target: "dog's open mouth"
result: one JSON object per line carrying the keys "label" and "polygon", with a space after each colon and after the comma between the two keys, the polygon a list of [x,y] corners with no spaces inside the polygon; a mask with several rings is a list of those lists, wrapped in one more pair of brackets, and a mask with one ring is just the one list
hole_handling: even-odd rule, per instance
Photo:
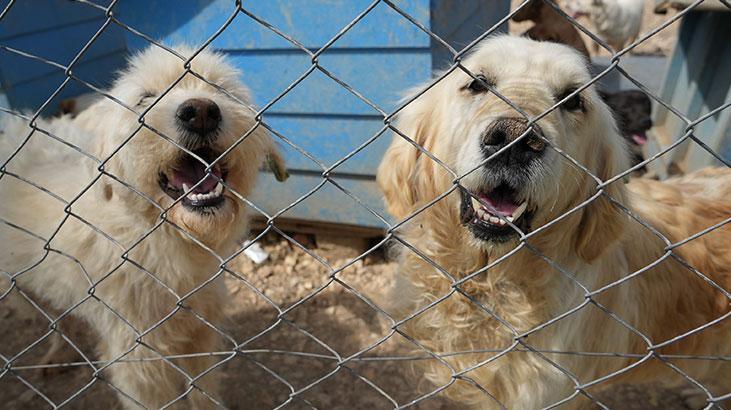
{"label": "dog's open mouth", "polygon": [[525,233],[529,230],[532,213],[527,209],[528,205],[526,201],[518,199],[516,190],[506,184],[500,184],[494,189],[482,191],[469,192],[464,189],[460,190],[461,196],[461,215],[462,221],[477,238],[484,240],[492,240],[500,242],[506,242],[519,233],[507,222],[511,223]]}
{"label": "dog's open mouth", "polygon": [[645,132],[638,132],[632,134],[632,139],[635,144],[639,146],[642,146],[646,144],[648,140],[648,138]]}
{"label": "dog's open mouth", "polygon": [[[183,153],[181,157],[172,165],[168,171],[159,173],[159,185],[166,194],[176,201],[185,193],[190,191],[180,202],[188,209],[200,211],[207,210],[213,210],[221,206],[225,199],[223,195],[225,188],[221,182],[226,180],[227,171],[223,162],[219,161],[212,166],[209,172],[206,172],[206,165],[187,153]],[[221,154],[209,148],[202,148],[192,152],[210,164]]]}

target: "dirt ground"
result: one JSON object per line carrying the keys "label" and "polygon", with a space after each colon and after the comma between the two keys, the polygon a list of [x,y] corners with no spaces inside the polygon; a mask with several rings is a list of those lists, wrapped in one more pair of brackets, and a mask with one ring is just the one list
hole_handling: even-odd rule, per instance
{"label": "dirt ground", "polygon": [[[672,52],[674,46],[678,35],[679,25],[680,21],[676,21],[656,34],[644,41],[631,51],[630,54],[639,55],[646,55],[669,56]],[[654,29],[670,19],[678,12],[673,9],[669,10],[667,14],[662,15],[654,13],[655,0],[644,0],[645,4],[643,19],[640,30],[640,36]],[[528,22],[515,23],[511,21],[509,29],[512,34],[521,34],[531,27],[534,23]],[[594,42],[591,38],[581,33],[588,50],[593,55],[609,56],[609,53],[602,49],[597,53],[592,46]],[[591,21],[586,17],[579,17],[578,22],[591,31],[593,27]],[[524,2],[524,0],[511,0],[511,11]],[[558,0],[557,3],[563,7],[564,2]]]}
{"label": "dirt ground", "polygon": [[[245,346],[245,352],[216,369],[222,376],[220,392],[222,403],[232,409],[269,409],[287,401],[291,388],[298,390],[324,377],[336,369],[333,350],[343,358],[368,348],[390,334],[390,323],[386,316],[370,306],[346,287],[350,288],[388,313],[395,315],[389,307],[390,294],[397,266],[392,260],[393,249],[377,251],[338,273],[337,278],[345,284],[329,281],[329,269],[289,240],[276,234],[269,234],[260,241],[270,258],[258,266],[242,254],[230,266],[283,310],[298,303],[281,323]],[[326,378],[288,404],[286,408],[359,409],[382,409],[395,407],[371,382],[400,405],[408,403],[435,388],[420,379],[413,360],[398,360],[393,357],[414,357],[413,346],[397,333],[383,343],[362,355],[366,360],[355,361]],[[52,407],[28,386],[32,386],[58,405],[92,381],[90,366],[81,365],[57,369],[20,368],[0,378],[0,409],[39,409]],[[15,361],[14,367],[38,365],[51,344],[51,338],[42,338],[48,331],[48,322],[43,315],[14,290],[0,302],[0,354],[7,359],[36,343]],[[230,274],[225,280],[229,291],[226,332],[240,343],[264,331],[277,322],[277,312],[267,300]],[[676,392],[626,387],[615,392],[602,393],[600,399],[612,408],[635,409],[688,409]],[[336,269],[348,263],[373,244],[364,240],[315,237],[299,234],[292,237]],[[117,409],[121,407],[112,388],[99,380],[71,401],[69,408]],[[91,360],[95,359],[94,348],[95,336],[78,322],[63,320],[60,328]],[[461,408],[438,395],[421,402],[413,408],[434,410]],[[55,363],[81,362],[82,358],[69,347],[65,347],[50,360]],[[284,379],[288,385],[273,376],[272,372]]]}
{"label": "dirt ground", "polygon": [[[342,357],[347,357],[374,344],[391,331],[388,319],[336,282],[329,283],[328,268],[281,236],[269,235],[261,241],[270,259],[258,266],[242,254],[230,265],[275,304],[284,309],[298,302],[302,303],[285,316],[286,320],[246,347],[247,351],[266,350],[270,352],[252,352],[229,361],[218,370],[223,374],[221,398],[229,408],[269,409],[286,401],[290,392],[289,387],[262,369],[258,363],[284,378],[295,389],[303,388],[337,368],[333,358],[306,357],[272,352],[277,350],[334,356],[305,332],[311,334]],[[407,361],[355,361],[348,370],[342,369],[292,402],[287,408],[390,408],[394,405],[359,377],[374,382],[401,405],[429,391],[428,386],[420,386],[419,379]],[[74,366],[61,370],[21,369],[0,378],[0,409],[49,408],[49,404],[14,375],[19,376],[57,404],[85,386],[93,377],[89,366]],[[48,320],[17,292],[13,292],[0,301],[0,353],[5,358],[11,357],[43,337],[48,330]],[[237,341],[248,340],[277,322],[277,312],[266,300],[230,274],[226,279],[229,295],[226,330]],[[340,280],[380,306],[386,306],[386,291],[391,288],[396,264],[386,260],[380,250],[337,274]],[[312,236],[296,235],[298,240],[336,268],[348,263],[369,245],[365,240],[350,240],[345,244],[335,239],[320,239],[316,246]],[[113,389],[100,381],[72,401],[72,408],[119,408]],[[94,359],[94,337],[80,323],[65,320],[60,327],[90,358]],[[408,343],[397,335],[364,356],[380,357],[411,354]],[[13,364],[19,366],[37,365],[51,345],[51,338],[45,338]],[[70,347],[66,347],[51,361],[65,363],[83,360]],[[445,400],[434,397],[416,408],[438,409],[445,406]],[[316,292],[312,299],[301,301]],[[317,290],[330,283],[323,291]]]}

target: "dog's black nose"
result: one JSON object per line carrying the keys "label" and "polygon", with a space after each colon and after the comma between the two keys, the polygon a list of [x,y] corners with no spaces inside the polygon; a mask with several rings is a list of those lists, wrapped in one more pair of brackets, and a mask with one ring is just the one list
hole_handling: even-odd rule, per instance
{"label": "dog's black nose", "polygon": [[[501,118],[491,124],[483,136],[482,143],[482,150],[486,156],[490,156],[521,136],[528,130],[527,120],[523,118]],[[522,163],[527,162],[541,155],[545,151],[546,143],[542,136],[542,132],[540,128],[537,124],[533,124],[532,129],[525,137],[499,156],[504,161]]]}
{"label": "dog's black nose", "polygon": [[186,130],[196,133],[202,136],[210,133],[218,128],[221,120],[221,112],[219,107],[212,100],[204,98],[192,98],[182,103],[178,108],[176,112],[176,117],[179,124],[183,126]]}

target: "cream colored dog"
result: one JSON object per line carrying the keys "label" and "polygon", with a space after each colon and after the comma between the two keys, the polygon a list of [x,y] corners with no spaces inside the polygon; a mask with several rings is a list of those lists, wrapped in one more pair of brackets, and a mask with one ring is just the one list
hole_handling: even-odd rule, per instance
{"label": "cream colored dog", "polygon": [[[151,48],[134,57],[108,93],[131,109],[105,98],[75,117],[36,122],[39,129],[7,164],[7,173],[1,180],[0,269],[16,278],[17,288],[60,311],[80,316],[102,338],[98,348],[103,360],[119,360],[100,371],[100,376],[117,388],[126,407],[158,408],[181,397],[185,408],[201,408],[215,405],[201,390],[217,400],[215,373],[196,379],[217,361],[210,358],[138,361],[134,359],[217,351],[221,337],[210,325],[219,324],[226,297],[221,278],[214,280],[224,259],[232,253],[247,229],[246,207],[239,197],[249,195],[266,156],[278,158],[268,133],[260,126],[241,140],[256,124],[248,107],[249,93],[239,80],[240,74],[220,55],[204,51],[193,59],[191,70],[230,93],[235,99],[189,73],[158,101],[154,103],[183,73],[183,61],[164,50]],[[1,161],[6,161],[32,131],[25,122],[15,119],[4,120]],[[82,149],[88,156],[45,135],[52,135]],[[181,55],[192,55],[192,49],[178,48]],[[147,108],[142,128],[138,118]]]}
{"label": "cream colored dog", "polygon": [[[592,22],[597,35],[606,41],[615,51],[619,51],[636,40],[640,32],[644,10],[644,0],[572,0],[567,3],[567,8],[573,17],[588,16]],[[600,46],[594,42],[594,48],[597,52]]]}
{"label": "cream colored dog", "polygon": [[[675,253],[722,288],[712,286],[665,251],[668,244],[621,209],[617,202],[675,243],[731,216],[731,170],[711,170],[663,183],[644,179],[625,184],[621,178],[598,191],[596,180],[557,151],[565,153],[604,182],[628,169],[627,155],[610,112],[592,86],[571,95],[590,80],[583,57],[567,46],[511,37],[494,37],[483,42],[463,63],[478,79],[456,69],[400,112],[396,127],[452,170],[454,175],[397,134],[378,171],[378,182],[384,191],[389,212],[403,220],[444,193],[449,193],[401,227],[396,233],[443,269],[437,268],[415,252],[404,249],[400,266],[399,300],[408,300],[408,313],[425,310],[403,324],[403,331],[437,354],[472,351],[484,353],[445,355],[442,361],[430,360],[423,369],[428,379],[453,399],[483,408],[503,406],[518,409],[533,409],[560,403],[570,408],[588,404],[587,396],[614,383],[660,382],[688,387],[697,387],[651,354],[648,348],[671,340],[653,351],[668,355],[731,355],[731,320],[722,321],[689,336],[682,335],[729,314],[731,279],[731,232],[728,224],[674,249]],[[731,366],[725,361],[666,359],[718,396],[731,391]],[[533,119],[562,100],[566,101],[529,128],[525,117],[489,90],[490,85]],[[619,372],[594,386],[591,381]]]}

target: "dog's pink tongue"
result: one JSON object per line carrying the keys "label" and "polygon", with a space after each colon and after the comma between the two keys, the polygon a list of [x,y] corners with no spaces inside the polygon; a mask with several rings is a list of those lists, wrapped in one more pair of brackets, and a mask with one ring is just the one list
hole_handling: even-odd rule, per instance
{"label": "dog's pink tongue", "polygon": [[641,146],[647,143],[648,139],[646,134],[643,132],[644,133],[633,134],[632,137],[633,140],[636,144]]}
{"label": "dog's pink tongue", "polygon": [[[206,193],[211,191],[216,187],[218,180],[205,172],[205,166],[197,161],[191,162],[185,167],[174,171],[173,185],[181,190],[185,183],[189,188],[205,177],[205,180],[192,191],[192,193]],[[214,166],[211,171],[212,174],[221,179],[221,173],[218,167]]]}
{"label": "dog's pink tongue", "polygon": [[[507,197],[497,196],[491,198],[483,195],[479,195],[481,201],[493,208],[497,212],[503,216],[509,216],[513,215],[516,210],[520,205],[515,203]],[[491,213],[494,211],[486,209]]]}

